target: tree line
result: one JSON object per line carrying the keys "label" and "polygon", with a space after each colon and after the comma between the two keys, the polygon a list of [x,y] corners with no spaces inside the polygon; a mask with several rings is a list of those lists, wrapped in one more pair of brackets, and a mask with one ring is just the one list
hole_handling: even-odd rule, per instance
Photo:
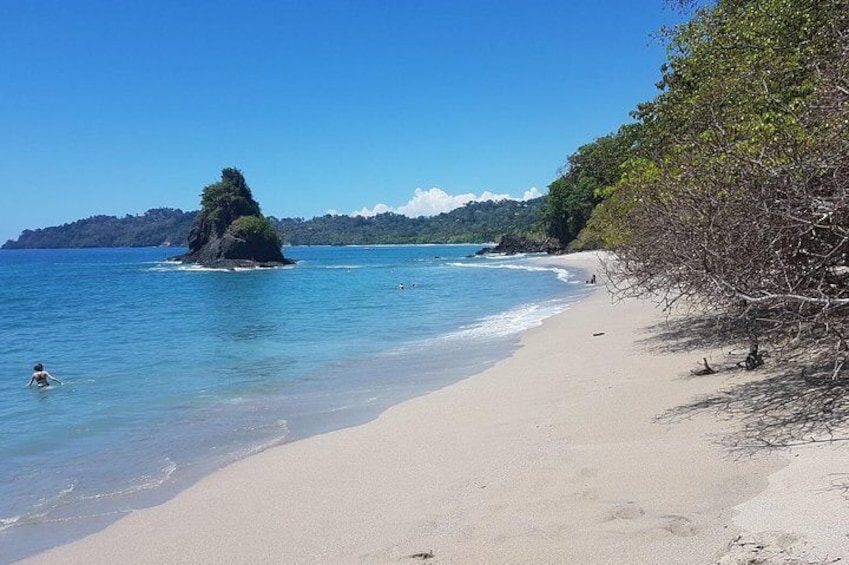
{"label": "tree line", "polygon": [[844,0],[719,0],[697,8],[685,0],[677,3],[693,10],[691,20],[663,31],[668,53],[656,98],[635,108],[632,123],[584,146],[568,158],[562,174],[550,187],[545,213],[548,232],[570,242],[571,248],[606,247],[617,259],[608,264],[608,273],[618,295],[656,296],[669,307],[681,301],[717,312],[755,349],[766,339],[789,355],[802,352],[811,356],[810,371],[837,377],[849,369],[849,105],[849,4]]}
{"label": "tree line", "polygon": [[185,246],[188,234],[197,212],[185,212],[179,209],[167,208],[150,209],[142,215],[127,215],[120,217],[105,215],[98,215],[57,226],[24,230],[16,240],[8,240],[1,249],[76,248],[115,247],[147,247],[165,245]]}
{"label": "tree line", "polygon": [[[412,218],[392,213],[386,213],[367,218],[360,216],[328,215],[307,219],[266,217],[268,221],[287,245],[307,245],[465,243],[484,243],[496,241],[505,233],[542,234],[544,230],[541,220],[542,198],[525,202],[510,201],[484,202],[473,202],[452,211],[431,217]],[[161,208],[150,210],[141,215],[130,215],[119,217],[100,215],[57,226],[24,231],[17,240],[9,240],[3,245],[3,249],[174,246],[186,246],[192,224],[198,212],[184,212],[178,209]]]}

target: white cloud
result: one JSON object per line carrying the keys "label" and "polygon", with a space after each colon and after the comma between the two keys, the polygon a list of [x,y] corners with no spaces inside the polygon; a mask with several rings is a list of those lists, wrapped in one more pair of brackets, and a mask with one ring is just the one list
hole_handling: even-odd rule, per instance
{"label": "white cloud", "polygon": [[473,193],[467,193],[456,195],[452,195],[437,187],[426,190],[416,188],[412,197],[407,203],[397,207],[393,207],[380,203],[371,208],[364,207],[360,210],[351,212],[350,216],[360,216],[369,217],[388,212],[392,212],[410,217],[427,216],[433,216],[459,208],[470,202],[510,200],[526,201],[543,195],[535,186],[525,191],[520,199],[507,194],[497,194],[487,191],[478,196]]}
{"label": "white cloud", "polygon": [[532,187],[524,192],[523,196],[520,201],[526,201],[540,197],[543,195],[538,189],[537,187]]}

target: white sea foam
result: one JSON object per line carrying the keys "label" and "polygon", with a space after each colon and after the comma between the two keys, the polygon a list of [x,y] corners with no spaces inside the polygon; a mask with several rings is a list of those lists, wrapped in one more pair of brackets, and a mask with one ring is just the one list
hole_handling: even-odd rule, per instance
{"label": "white sea foam", "polygon": [[75,491],[75,483],[71,483],[66,487],[55,494],[47,497],[41,498],[38,503],[35,504],[33,508],[53,507],[60,501]]}
{"label": "white sea foam", "polygon": [[472,324],[463,327],[456,331],[439,338],[445,340],[487,338],[498,338],[511,336],[541,325],[544,320],[568,309],[570,305],[568,301],[557,300],[544,303],[538,303],[523,305],[501,313],[483,318]]}
{"label": "white sea foam", "polygon": [[246,267],[224,268],[207,267],[195,264],[176,262],[159,263],[157,266],[148,268],[147,271],[152,272],[172,272],[176,271],[185,272],[221,272],[225,273],[263,271],[295,268],[291,265],[273,267]]}
{"label": "white sea foam", "polygon": [[280,435],[261,443],[253,445],[245,449],[240,450],[234,454],[236,460],[252,455],[260,453],[266,450],[284,443],[289,434],[288,420],[280,419],[275,422],[276,426],[280,428],[281,432]]}
{"label": "white sea foam", "polygon": [[3,531],[13,527],[25,517],[21,515],[13,516],[5,518],[0,517],[0,532],[4,532]]}
{"label": "white sea foam", "polygon": [[84,520],[88,519],[112,516],[121,516],[127,514],[133,510],[122,509],[110,511],[80,514],[64,517],[46,518],[46,513],[28,516],[25,521],[19,525],[39,523],[37,524],[59,524]]}
{"label": "white sea foam", "polygon": [[516,253],[511,255],[500,253],[490,253],[483,255],[484,259],[492,261],[497,260],[510,260],[523,258],[528,255],[525,253]]}
{"label": "white sea foam", "polygon": [[346,269],[350,270],[355,269],[361,269],[366,267],[363,265],[328,265],[330,266],[326,266],[323,268],[330,269]]}
{"label": "white sea foam", "polygon": [[500,269],[519,270],[529,272],[550,272],[556,275],[558,279],[563,282],[570,282],[573,278],[572,274],[566,269],[555,267],[547,267],[517,264],[490,264],[470,263],[450,262],[449,266],[465,268]]}
{"label": "white sea foam", "polygon": [[46,512],[42,512],[38,513],[33,513],[5,518],[0,518],[0,533],[2,533],[6,530],[10,530],[13,528],[19,527],[38,522],[46,523],[51,520],[44,520],[48,513]]}
{"label": "white sea foam", "polygon": [[131,485],[126,488],[115,491],[82,496],[77,500],[84,501],[98,500],[116,498],[154,489],[161,486],[167,482],[178,468],[175,462],[166,457],[166,463],[158,475],[144,475],[137,478],[132,481]]}

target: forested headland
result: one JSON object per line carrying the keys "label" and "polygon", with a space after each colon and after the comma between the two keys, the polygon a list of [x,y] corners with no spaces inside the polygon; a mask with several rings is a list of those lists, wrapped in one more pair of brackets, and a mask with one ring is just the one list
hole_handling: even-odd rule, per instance
{"label": "forested headland", "polygon": [[[544,231],[541,221],[542,198],[524,202],[507,200],[483,202],[473,202],[452,211],[431,217],[410,218],[399,214],[386,213],[371,217],[336,215],[326,215],[308,219],[266,217],[287,245],[348,245],[455,243],[484,243],[496,241],[505,233],[539,234]],[[17,240],[6,241],[2,249],[185,246],[196,211],[184,212],[178,209],[161,208],[150,210],[143,214],[120,217],[99,215],[58,226],[24,231]]]}
{"label": "forested headland", "polygon": [[150,209],[142,215],[126,215],[122,217],[98,215],[57,226],[24,230],[16,240],[8,240],[1,249],[24,249],[122,247],[186,246],[188,234],[197,212],[185,212],[179,209],[167,208]]}

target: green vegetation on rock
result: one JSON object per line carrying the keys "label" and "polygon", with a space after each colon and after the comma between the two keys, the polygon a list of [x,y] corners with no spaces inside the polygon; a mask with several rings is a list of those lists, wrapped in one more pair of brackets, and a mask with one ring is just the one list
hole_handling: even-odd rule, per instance
{"label": "green vegetation on rock", "polygon": [[243,261],[262,264],[287,263],[280,249],[281,240],[268,220],[262,217],[259,205],[255,200],[241,172],[234,168],[225,168],[222,172],[221,180],[204,188],[201,199],[202,207],[193,224],[188,237],[189,252],[179,258],[183,261],[213,265],[224,262]]}
{"label": "green vegetation on rock", "polygon": [[233,233],[238,236],[249,239],[257,239],[264,240],[278,247],[282,245],[280,236],[268,220],[259,216],[251,215],[249,216],[242,216],[238,218],[233,222],[232,227]]}

